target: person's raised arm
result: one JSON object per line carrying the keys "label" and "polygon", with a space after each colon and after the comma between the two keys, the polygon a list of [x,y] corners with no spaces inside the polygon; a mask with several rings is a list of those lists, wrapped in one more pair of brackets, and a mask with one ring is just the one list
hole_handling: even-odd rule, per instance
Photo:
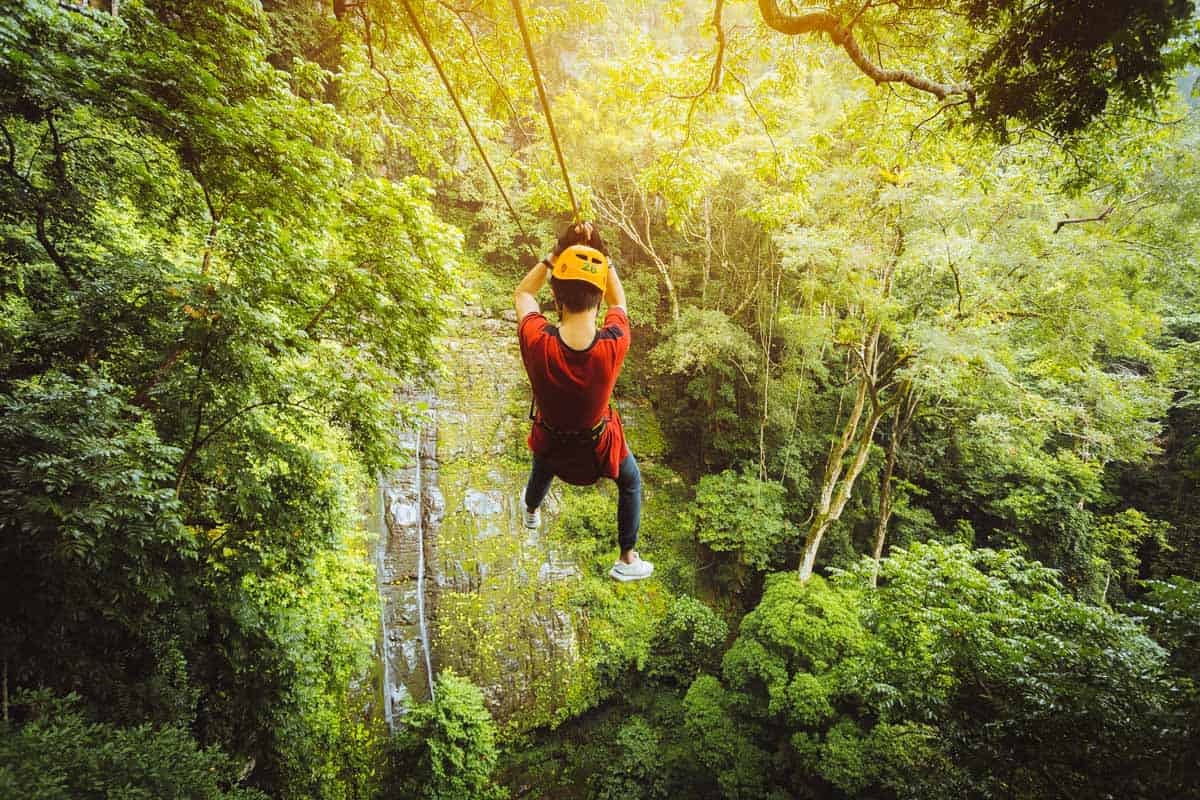
{"label": "person's raised arm", "polygon": [[605,302],[609,308],[620,307],[624,312],[626,309],[626,300],[624,290],[614,265],[610,262],[604,297]]}
{"label": "person's raised arm", "polygon": [[546,282],[548,271],[547,260],[542,260],[533,266],[520,282],[514,293],[514,303],[516,310],[517,320],[520,321],[526,315],[540,310],[540,306],[536,296]]}

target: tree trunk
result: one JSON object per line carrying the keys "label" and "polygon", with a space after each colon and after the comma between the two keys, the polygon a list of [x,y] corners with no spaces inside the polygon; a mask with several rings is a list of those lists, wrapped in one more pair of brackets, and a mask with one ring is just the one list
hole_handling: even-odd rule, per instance
{"label": "tree trunk", "polygon": [[[853,458],[844,476],[839,477],[843,465],[839,457],[836,466],[830,460],[831,469],[827,467],[825,480],[822,487],[821,500],[806,538],[799,574],[801,582],[807,582],[811,576],[814,568],[816,555],[823,536],[830,526],[839,519],[853,491],[854,485],[867,461],[875,431],[883,414],[883,409],[874,409],[862,424],[861,433],[853,443]],[[861,408],[858,420],[852,413],[853,429],[849,420],[843,436],[843,441],[858,428],[861,417]],[[850,450],[848,445],[842,452]]]}
{"label": "tree trunk", "polygon": [[822,537],[833,522],[827,517],[818,517],[813,520],[806,538],[804,550],[799,571],[799,576],[802,583],[807,582],[811,576],[815,565],[815,559]]}
{"label": "tree trunk", "polygon": [[805,582],[811,577],[817,551],[823,536],[837,516],[834,512],[835,498],[844,465],[844,459],[857,436],[867,398],[866,375],[861,375],[857,387],[853,407],[837,442],[831,447],[822,481],[821,488],[805,544],[799,572],[801,581]]}
{"label": "tree trunk", "polygon": [[807,11],[797,14],[784,13],[776,0],[757,0],[760,14],[765,24],[776,31],[789,35],[827,34],[835,44],[842,48],[853,63],[876,83],[900,82],[944,100],[951,95],[965,95],[973,104],[975,91],[969,83],[951,84],[939,83],[904,69],[886,69],[870,60],[853,35],[852,29],[857,17],[848,22],[833,13],[820,9]]}
{"label": "tree trunk", "polygon": [[711,208],[711,199],[706,193],[704,203],[705,249],[705,257],[701,288],[701,307],[707,307],[707,291],[711,276],[711,268],[713,247],[712,243]]}
{"label": "tree trunk", "polygon": [[201,275],[207,276],[210,270],[211,264],[211,259],[218,229],[218,223],[216,219],[212,219],[209,230],[205,238],[205,245],[202,256]]}
{"label": "tree trunk", "polygon": [[759,478],[762,482],[767,480],[766,454],[765,443],[765,430],[768,424],[770,380],[770,349],[773,338],[773,330],[778,311],[778,299],[782,276],[782,270],[777,275],[773,293],[771,297],[770,316],[765,337],[763,341],[763,370],[764,374],[763,383],[762,410],[759,427]]}
{"label": "tree trunk", "polygon": [[151,391],[170,371],[188,348],[187,339],[179,341],[175,344],[149,378],[138,390],[130,401],[131,405],[145,408]]}
{"label": "tree trunk", "polygon": [[898,441],[895,435],[895,425],[893,425],[893,436],[888,446],[886,462],[881,479],[879,519],[877,523],[874,547],[873,551],[874,565],[872,577],[872,586],[877,586],[879,567],[888,524],[892,513],[891,485],[895,466],[898,447]]}
{"label": "tree trunk", "polygon": [[[857,359],[858,378],[853,408],[843,428],[841,437],[830,451],[818,501],[805,543],[799,571],[800,582],[806,582],[811,576],[822,537],[831,525],[838,520],[853,491],[854,485],[868,459],[875,432],[880,421],[896,405],[890,400],[885,402],[881,397],[882,391],[894,385],[890,376],[895,368],[881,370],[880,342],[882,330],[882,319],[878,318],[850,354]],[[881,269],[880,280],[883,298],[890,296],[891,280],[896,260],[903,248],[903,234],[898,229],[896,247],[891,261]],[[843,460],[852,457],[848,469]]]}
{"label": "tree trunk", "polygon": [[872,577],[872,586],[877,586],[879,568],[888,525],[893,511],[891,486],[901,442],[912,420],[917,403],[916,396],[910,385],[906,385],[902,404],[893,420],[890,440],[888,446],[885,465],[881,478],[879,519],[878,519],[873,553],[874,565]]}

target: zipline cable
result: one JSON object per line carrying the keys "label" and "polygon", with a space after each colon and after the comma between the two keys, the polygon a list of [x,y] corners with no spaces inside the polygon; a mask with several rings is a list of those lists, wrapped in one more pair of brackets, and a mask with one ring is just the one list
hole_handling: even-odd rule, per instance
{"label": "zipline cable", "polygon": [[512,4],[522,36],[528,60],[531,66],[543,111],[547,121],[557,158],[564,178],[574,217],[576,224],[581,221],[579,209],[572,188],[546,94],[538,67],[520,0],[511,0]]}
{"label": "zipline cable", "polygon": [[527,234],[513,205],[498,178],[445,72],[411,6],[409,0],[401,0],[415,31],[424,47],[455,106],[488,172],[502,197],[516,224],[530,255],[535,259],[539,257],[529,242],[531,237]]}

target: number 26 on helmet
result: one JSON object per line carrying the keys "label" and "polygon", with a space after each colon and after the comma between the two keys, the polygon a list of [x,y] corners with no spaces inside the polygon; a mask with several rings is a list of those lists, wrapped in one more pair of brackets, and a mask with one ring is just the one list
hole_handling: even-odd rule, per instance
{"label": "number 26 on helmet", "polygon": [[553,264],[552,276],[561,280],[583,280],[605,291],[609,266],[607,257],[597,249],[584,245],[572,245],[558,255]]}

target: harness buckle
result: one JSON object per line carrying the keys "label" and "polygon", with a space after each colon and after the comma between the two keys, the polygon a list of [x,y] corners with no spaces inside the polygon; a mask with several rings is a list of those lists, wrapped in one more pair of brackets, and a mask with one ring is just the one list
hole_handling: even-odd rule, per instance
{"label": "harness buckle", "polygon": [[539,416],[534,422],[554,438],[567,441],[574,441],[589,440],[593,442],[598,440],[606,428],[610,417],[605,416],[594,426],[587,430],[560,430],[549,425]]}

